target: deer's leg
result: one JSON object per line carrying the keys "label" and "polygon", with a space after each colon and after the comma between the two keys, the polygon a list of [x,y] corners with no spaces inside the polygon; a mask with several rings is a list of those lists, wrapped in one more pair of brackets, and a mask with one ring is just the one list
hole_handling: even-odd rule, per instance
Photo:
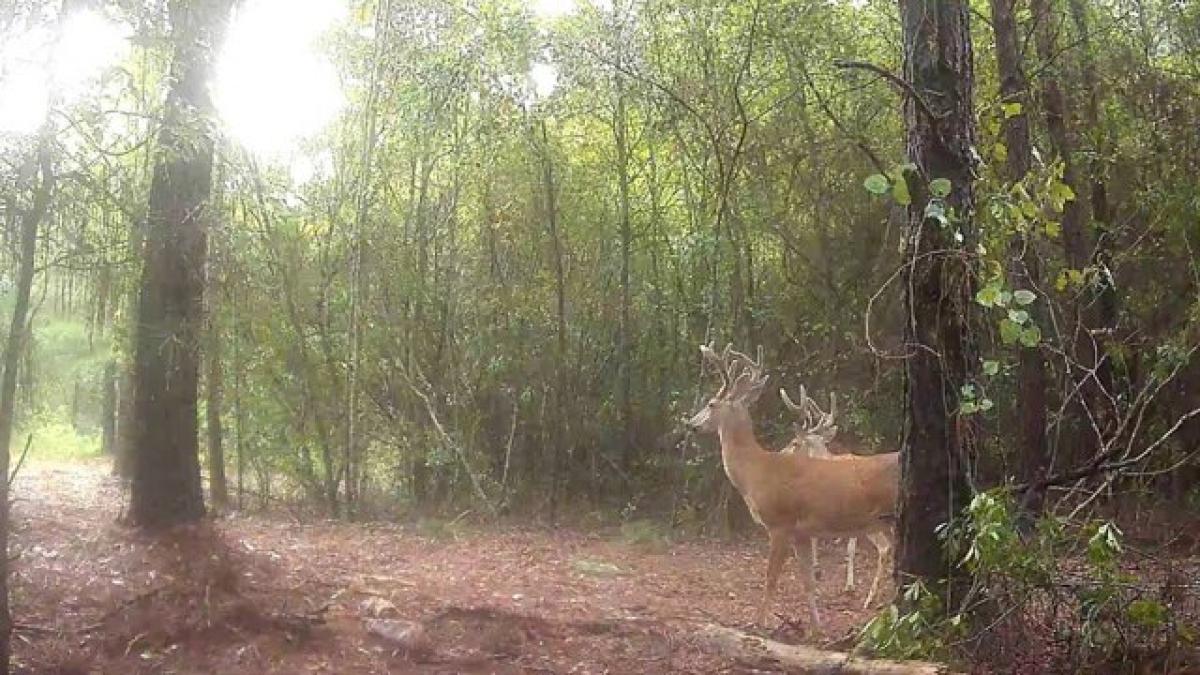
{"label": "deer's leg", "polygon": [[872,601],[877,591],[878,584],[882,576],[885,565],[885,560],[888,556],[891,546],[891,541],[887,534],[880,532],[874,532],[867,535],[869,539],[876,548],[877,556],[877,562],[875,574],[870,589],[863,606],[864,610],[870,607]]}
{"label": "deer's leg", "polygon": [[[758,612],[758,623],[761,627],[766,625],[766,619],[782,568],[792,544],[790,534],[785,531],[772,530],[769,534],[770,538],[770,550],[764,592]],[[801,561],[806,559],[802,556],[798,556]]]}
{"label": "deer's leg", "polygon": [[857,537],[850,537],[847,542],[846,565],[846,576],[845,591],[852,591],[855,586],[855,562]]}
{"label": "deer's leg", "polygon": [[[803,557],[799,557],[798,562],[801,568],[801,578],[805,586],[805,591],[809,601],[811,619],[815,630],[819,633],[821,629],[820,624],[820,616],[818,606],[818,593],[817,582],[811,561]],[[802,543],[804,539],[808,539],[812,542],[812,538],[805,535],[796,534],[796,538]]]}

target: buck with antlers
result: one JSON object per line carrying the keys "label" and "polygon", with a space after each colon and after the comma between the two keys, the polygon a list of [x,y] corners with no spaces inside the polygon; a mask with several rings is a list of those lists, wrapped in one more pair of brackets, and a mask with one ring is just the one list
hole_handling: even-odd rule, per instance
{"label": "buck with antlers", "polygon": [[[829,412],[822,411],[815,401],[806,395],[805,388],[801,385],[799,394],[800,404],[794,403],[784,388],[779,389],[780,396],[787,407],[800,416],[802,425],[798,433],[781,452],[804,454],[811,457],[847,462],[865,461],[869,456],[854,454],[834,454],[828,449],[839,429],[835,424],[836,398],[831,392]],[[885,566],[886,557],[891,548],[891,542],[887,533],[880,531],[864,533],[876,548],[877,556],[876,572],[869,591],[864,601],[863,608],[869,607],[874,597]],[[855,587],[854,575],[857,537],[851,536],[847,541],[845,590],[850,591]],[[817,538],[813,536],[810,551],[813,568],[818,566],[818,555]],[[895,461],[898,468],[898,453],[888,453],[881,462]],[[896,474],[897,488],[899,475],[897,470]]]}
{"label": "buck with antlers", "polygon": [[[713,365],[723,381],[720,390],[687,422],[694,428],[719,434],[724,471],[745,501],[754,519],[768,531],[770,547],[764,591],[757,613],[759,623],[764,625],[782,567],[794,544],[800,550],[815,536],[854,536],[889,532],[896,499],[899,466],[895,454],[861,458],[852,462],[810,457],[807,452],[782,453],[766,451],[756,439],[748,408],[760,397],[769,377],[763,373],[761,347],[756,361],[728,347],[718,355],[709,345],[700,346],[705,361]],[[820,617],[811,562],[806,556],[798,555],[814,627],[820,630]],[[804,436],[801,448],[816,440],[811,436]]]}

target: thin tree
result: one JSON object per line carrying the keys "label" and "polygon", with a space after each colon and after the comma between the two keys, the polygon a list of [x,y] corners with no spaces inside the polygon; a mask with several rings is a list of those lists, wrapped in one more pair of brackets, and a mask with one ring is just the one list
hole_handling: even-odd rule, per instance
{"label": "thin tree", "polygon": [[975,361],[970,318],[972,312],[971,265],[967,247],[974,241],[972,169],[975,138],[972,55],[968,3],[962,0],[902,0],[901,13],[905,59],[907,154],[916,169],[905,173],[913,196],[908,212],[905,274],[905,343],[910,347],[907,361],[906,431],[902,451],[902,480],[899,515],[896,567],[898,583],[920,580],[945,590],[948,602],[956,575],[954,563],[945,555],[937,530],[964,507],[969,494],[967,459],[973,450],[968,427],[959,412],[960,390],[970,381]]}
{"label": "thin tree", "polygon": [[10,446],[13,428],[18,369],[28,341],[31,290],[35,272],[35,261],[39,226],[47,215],[55,183],[49,146],[54,133],[48,121],[40,137],[36,153],[27,164],[23,173],[36,176],[40,171],[41,179],[33,190],[32,204],[26,209],[18,209],[20,224],[19,244],[20,248],[16,284],[16,293],[3,360],[3,375],[0,379],[0,555],[0,601],[0,673],[8,673],[11,655],[10,640],[12,625],[8,599],[9,484]]}
{"label": "thin tree", "polygon": [[151,185],[145,233],[144,261],[135,334],[135,416],[131,518],[139,526],[154,528],[195,520],[205,515],[200,476],[197,408],[200,344],[203,334],[203,300],[207,226],[210,214],[214,141],[211,128],[214,107],[206,85],[213,52],[229,10],[229,0],[178,0],[169,4],[173,49],[169,89]]}
{"label": "thin tree", "polygon": [[[1028,82],[1023,69],[1014,10],[1017,0],[991,0],[996,56],[1002,101],[1014,114],[1005,114],[1003,128],[1007,153],[1005,171],[1007,180],[1012,183],[1020,182],[1032,168],[1032,151],[1028,107]],[[1045,360],[1036,347],[1019,346],[1018,377],[1018,411],[1020,423],[1020,471],[1024,482],[1031,484],[1042,478],[1049,469],[1046,430],[1047,423],[1046,408],[1047,377]],[[1008,276],[1012,287],[1020,289],[1033,289],[1040,285],[1041,272],[1039,259],[1031,238],[1019,230],[1014,235],[1010,246]],[[1031,490],[1026,506],[1033,512],[1040,510],[1041,494]],[[1035,322],[1041,315],[1039,302],[1031,308]]]}

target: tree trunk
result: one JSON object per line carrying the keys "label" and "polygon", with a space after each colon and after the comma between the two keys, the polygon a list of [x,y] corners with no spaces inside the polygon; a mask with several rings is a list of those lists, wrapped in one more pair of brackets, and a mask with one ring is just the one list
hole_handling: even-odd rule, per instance
{"label": "tree trunk", "polygon": [[617,99],[613,126],[617,157],[619,204],[619,221],[621,253],[620,284],[621,288],[620,313],[618,332],[618,397],[622,431],[622,456],[625,472],[632,471],[636,446],[633,425],[631,331],[631,260],[632,232],[630,200],[628,121],[623,80],[617,79]]}
{"label": "tree trunk", "polygon": [[557,188],[555,181],[553,162],[546,123],[540,119],[540,147],[542,154],[542,176],[546,222],[550,239],[552,264],[555,282],[556,320],[555,387],[554,399],[556,420],[552,423],[553,429],[551,447],[552,458],[550,515],[552,522],[557,518],[558,492],[564,476],[566,465],[563,445],[569,443],[570,436],[566,411],[567,329],[564,248],[558,221]]}
{"label": "tree trunk", "polygon": [[10,460],[10,443],[13,429],[18,368],[28,338],[31,289],[35,271],[38,229],[47,214],[55,180],[52,170],[49,139],[44,133],[37,151],[37,166],[32,168],[41,172],[41,181],[34,194],[32,207],[21,215],[19,267],[17,273],[16,292],[7,341],[4,352],[3,375],[0,381],[0,673],[8,673],[10,665],[10,641],[12,626],[8,597],[9,561],[8,555],[10,502],[8,481]]}
{"label": "tree trunk", "polygon": [[[991,0],[1001,98],[1004,103],[1022,106],[1020,112],[1014,116],[1005,115],[1004,130],[1007,151],[1006,172],[1009,183],[1019,183],[1033,167],[1028,112],[1028,85],[1020,55],[1014,11],[1015,0]],[[1046,400],[1047,378],[1045,360],[1037,348],[1018,346],[1018,414],[1020,422],[1020,475],[1023,482],[1031,484],[1042,478],[1050,470],[1046,433]],[[1008,274],[1012,288],[1032,290],[1041,287],[1040,265],[1033,238],[1018,231],[1013,236],[1009,251]],[[1025,505],[1033,514],[1041,511],[1041,493],[1030,491]],[[1044,315],[1040,298],[1029,310],[1035,324],[1041,325]]]}
{"label": "tree trunk", "polygon": [[207,398],[206,405],[206,427],[210,496],[214,508],[221,509],[225,508],[229,502],[225,465],[222,419],[223,395],[223,373],[221,360],[222,342],[217,314],[217,301],[219,286],[218,273],[210,269],[208,295],[208,335],[206,361],[207,366],[206,387]]}
{"label": "tree trunk", "polygon": [[213,164],[213,140],[207,128],[214,110],[207,89],[208,67],[229,8],[229,0],[199,0],[191,2],[175,2],[170,5],[174,50],[165,116],[159,135],[160,150],[151,182],[135,350],[135,418],[131,517],[141,527],[156,528],[199,519],[205,514],[199,467],[197,405],[206,237]]}
{"label": "tree trunk", "polygon": [[[969,318],[973,312],[969,247],[974,246],[972,156],[975,138],[972,55],[967,3],[962,0],[901,0],[906,78],[913,90],[905,102],[908,157],[917,170],[906,172],[913,203],[909,206],[905,276],[905,341],[910,350],[906,363],[906,431],[903,446],[896,567],[898,586],[918,580],[946,592],[945,607],[953,607],[956,570],[954,563],[944,553],[936,530],[965,507],[969,494],[967,467],[973,448],[965,419],[958,414],[960,390],[971,379],[976,359]],[[949,179],[952,189],[944,204],[948,225],[926,215],[933,204],[926,184],[933,179]]]}
{"label": "tree trunk", "polygon": [[[1087,294],[1080,294],[1073,316],[1062,339],[1068,355],[1083,368],[1069,368],[1063,387],[1067,396],[1076,388],[1076,378],[1087,378],[1079,388],[1081,396],[1069,405],[1071,427],[1064,435],[1066,446],[1061,454],[1072,464],[1082,463],[1098,449],[1100,442],[1091,429],[1084,406],[1091,406],[1094,414],[1098,414],[1104,398],[1099,389],[1100,385],[1086,370],[1096,365],[1101,354],[1089,330],[1092,323],[1091,312],[1087,307]],[[1067,100],[1062,90],[1057,70],[1061,55],[1056,38],[1055,23],[1061,14],[1053,5],[1053,0],[1031,0],[1031,10],[1035,24],[1034,36],[1039,60],[1046,65],[1041,78],[1041,101],[1050,144],[1065,166],[1062,181],[1077,195],[1081,194],[1081,182],[1074,156],[1076,148],[1068,124],[1071,114]],[[1089,265],[1092,245],[1084,202],[1076,198],[1065,203],[1062,221],[1065,261],[1070,269],[1083,271]]]}
{"label": "tree trunk", "polygon": [[117,380],[118,364],[116,358],[110,358],[105,367],[102,382],[101,430],[101,440],[102,454],[106,456],[114,456],[117,448],[116,440],[117,404]]}
{"label": "tree trunk", "polygon": [[[1087,93],[1084,121],[1097,139],[1097,147],[1090,148],[1086,174],[1091,177],[1089,202],[1095,245],[1093,262],[1103,270],[1111,273],[1114,230],[1114,215],[1107,193],[1102,121],[1100,84],[1096,69],[1087,6],[1082,0],[1069,0],[1070,12],[1078,34],[1082,91]],[[1116,289],[1111,279],[1105,276],[1100,283],[1098,299],[1092,311],[1090,326],[1101,329],[1096,338],[1100,353],[1106,353],[1105,347],[1113,337],[1102,331],[1116,329],[1119,307]],[[1116,397],[1114,367],[1111,360],[1107,359],[1098,368],[1099,385]],[[1099,410],[1115,416],[1116,411],[1106,410],[1107,397],[1099,396],[1091,403],[1100,405]]]}

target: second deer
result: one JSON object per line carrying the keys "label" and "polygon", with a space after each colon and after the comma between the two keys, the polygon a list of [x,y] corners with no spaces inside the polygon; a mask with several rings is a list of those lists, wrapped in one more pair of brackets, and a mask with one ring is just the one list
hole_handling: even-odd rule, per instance
{"label": "second deer", "polygon": [[[829,412],[822,411],[815,401],[806,395],[805,388],[801,385],[799,394],[800,404],[794,403],[784,388],[779,389],[780,396],[787,407],[801,417],[801,427],[798,433],[781,452],[786,453],[800,453],[811,457],[850,462],[861,461],[870,456],[849,453],[837,454],[830,452],[829,447],[836,435],[838,428],[835,424],[836,406],[836,397],[831,393]],[[876,571],[869,591],[863,603],[864,610],[869,607],[875,595],[884,570],[887,556],[891,548],[891,540],[887,533],[879,531],[865,533],[876,549],[877,557]],[[852,591],[855,586],[854,578],[857,537],[851,535],[847,542],[845,591]],[[818,555],[817,538],[813,536],[810,553],[813,567],[818,567]],[[898,463],[898,453],[886,453],[892,456]]]}
{"label": "second deer", "polygon": [[[898,486],[899,467],[896,454],[877,455],[854,461],[841,461],[809,456],[806,452],[782,453],[765,451],[756,438],[748,408],[760,397],[769,377],[763,373],[761,348],[756,361],[727,347],[719,356],[709,345],[701,345],[704,360],[715,367],[723,382],[719,390],[687,423],[694,428],[719,434],[724,471],[745,501],[753,518],[769,532],[770,548],[764,590],[757,614],[758,623],[764,625],[782,568],[793,546],[803,550],[814,536],[861,536],[877,533],[890,533]],[[820,631],[820,616],[811,562],[804,554],[797,557],[802,569],[802,580],[808,588],[810,615],[815,628]]]}

